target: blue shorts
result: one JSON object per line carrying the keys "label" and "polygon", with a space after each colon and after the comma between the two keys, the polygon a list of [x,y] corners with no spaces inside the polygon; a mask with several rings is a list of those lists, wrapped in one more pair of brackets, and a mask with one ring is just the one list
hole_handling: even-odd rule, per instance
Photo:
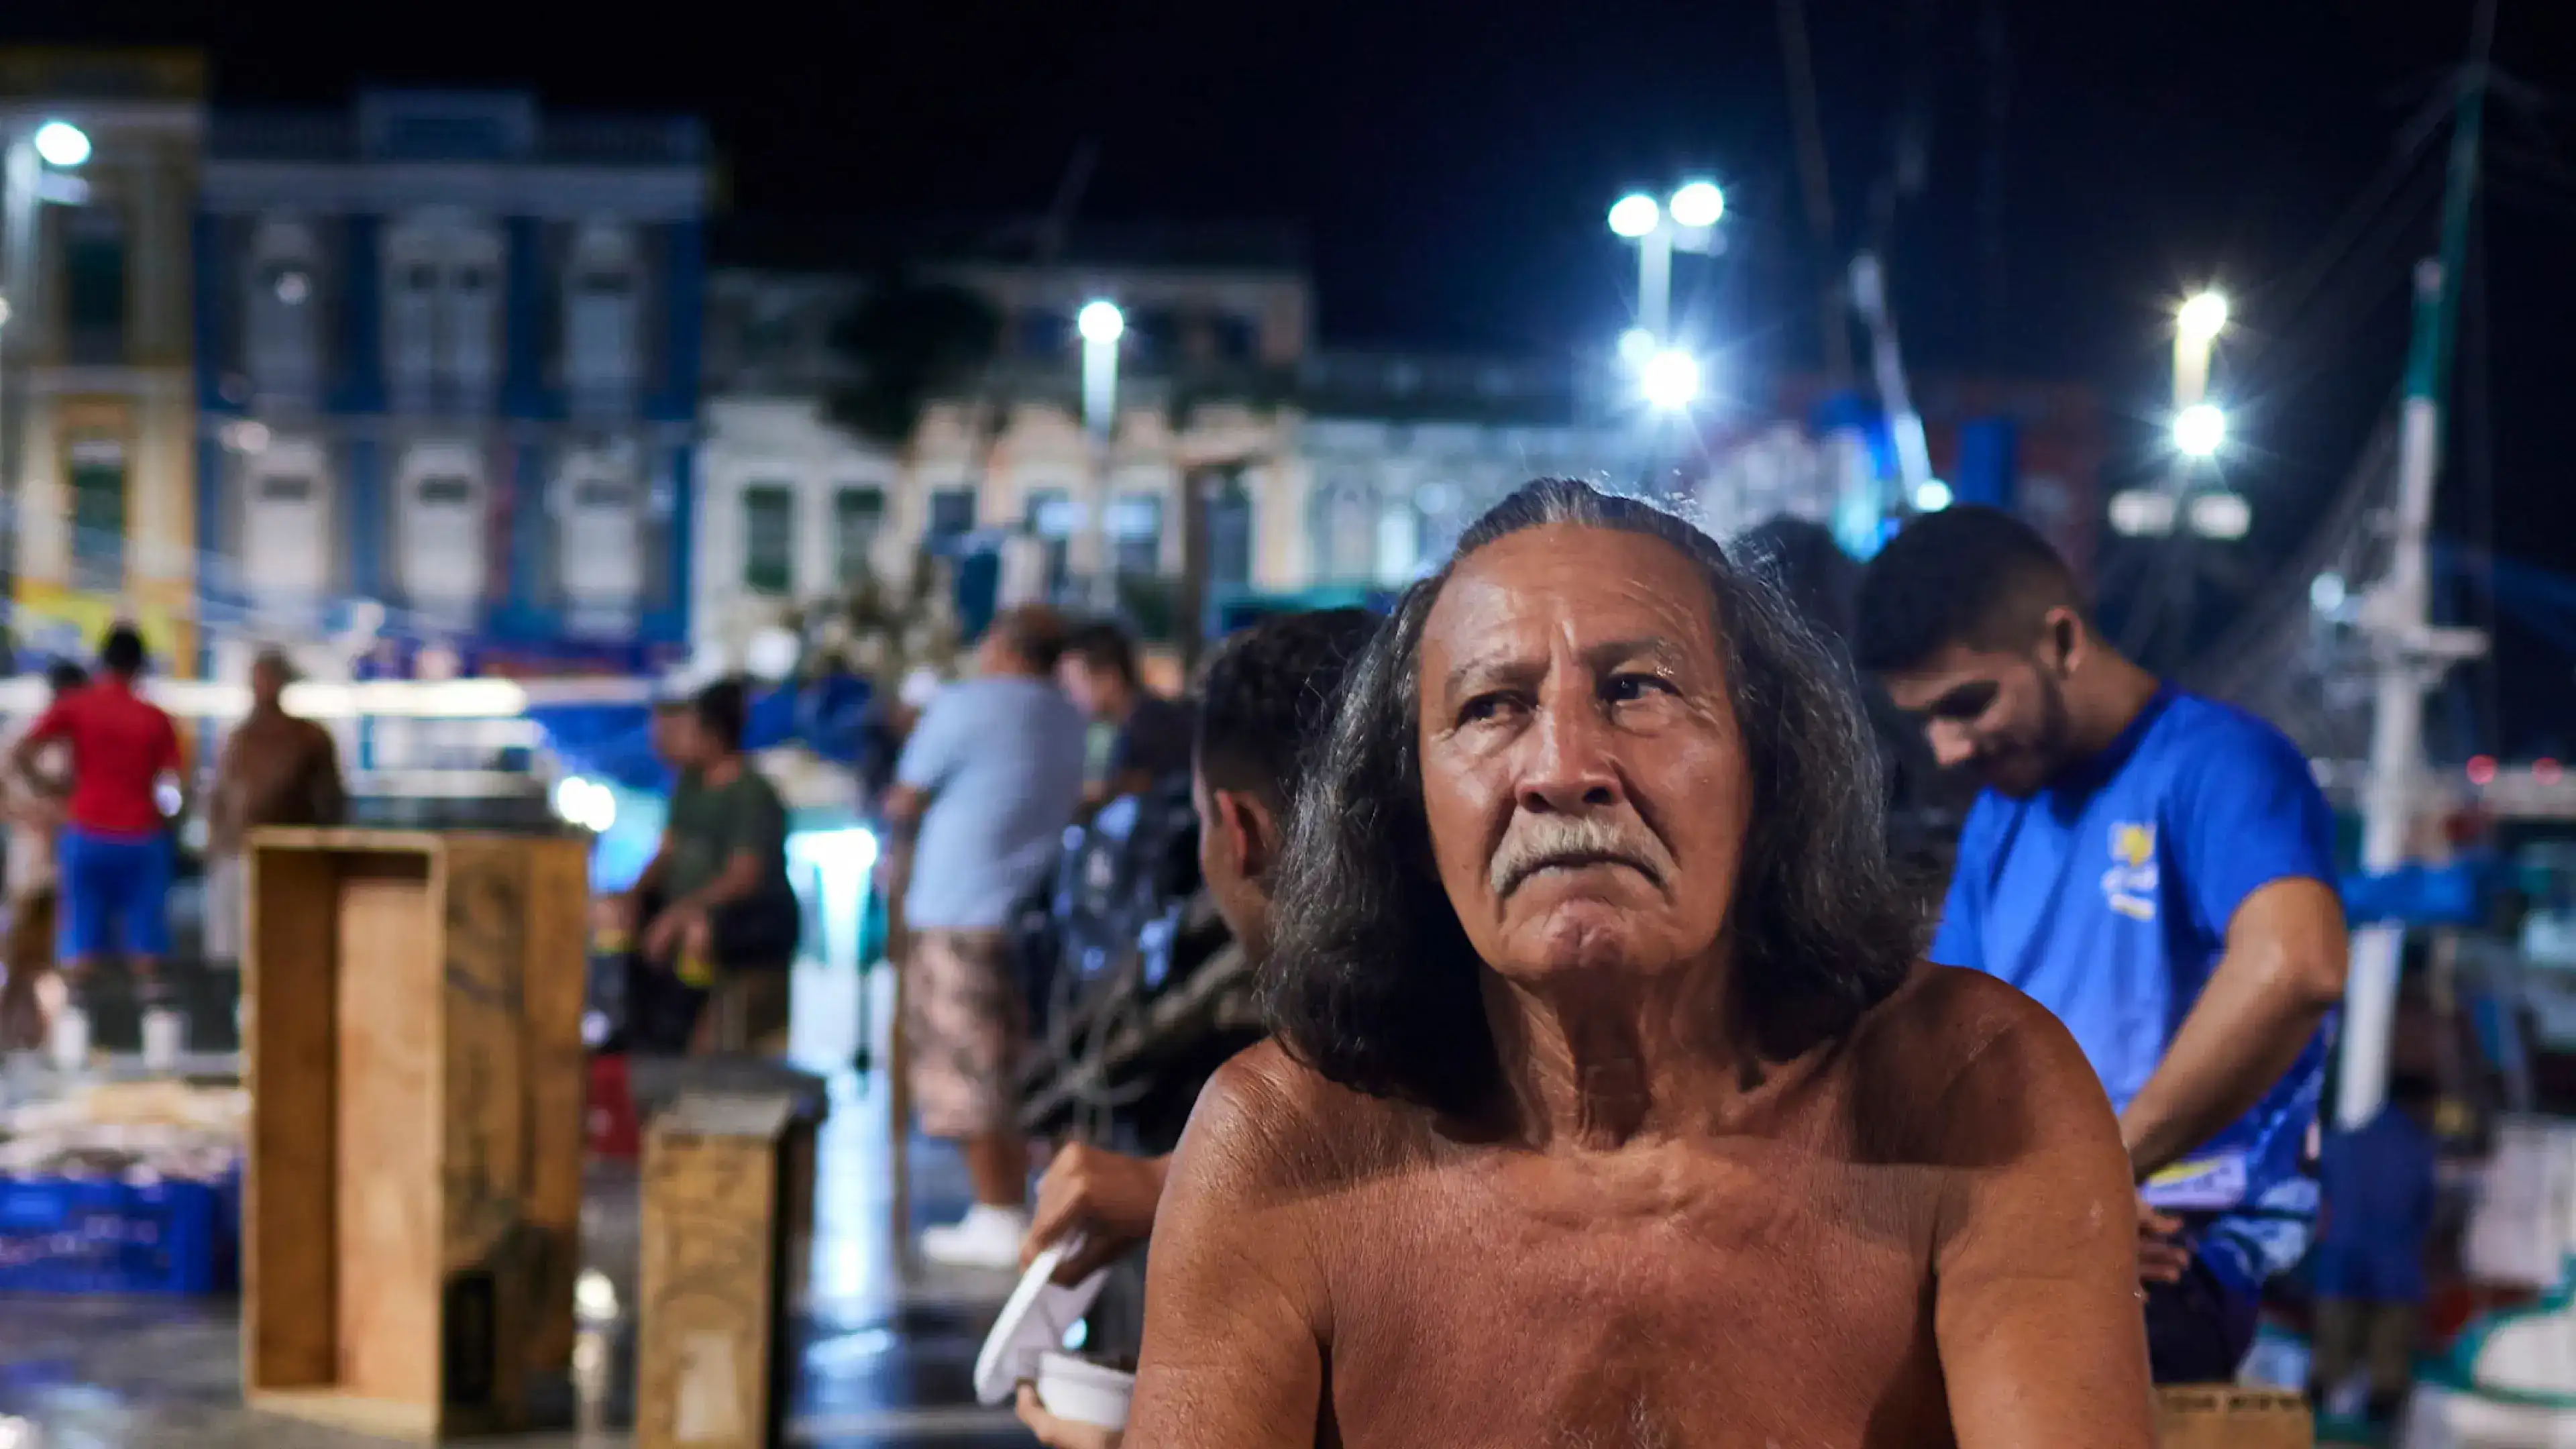
{"label": "blue shorts", "polygon": [[167,903],[172,877],[171,845],[166,834],[132,837],[97,834],[65,827],[58,840],[59,892],[58,955],[65,963],[90,961],[115,955],[160,960],[170,952]]}

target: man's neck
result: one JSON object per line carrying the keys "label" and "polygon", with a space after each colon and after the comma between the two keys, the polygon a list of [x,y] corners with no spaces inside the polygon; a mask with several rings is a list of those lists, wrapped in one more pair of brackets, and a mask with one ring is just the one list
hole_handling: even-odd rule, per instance
{"label": "man's neck", "polygon": [[741,776],[743,766],[742,757],[737,754],[725,756],[699,768],[698,775],[701,784],[710,787],[720,787],[729,784]]}
{"label": "man's neck", "polygon": [[2113,655],[2095,662],[2102,675],[2078,696],[2069,699],[2074,715],[2073,753],[2088,758],[2111,748],[2129,730],[2162,688],[2162,681],[2154,674],[2121,656]]}
{"label": "man's neck", "polygon": [[1549,1150],[1610,1150],[1635,1140],[1722,1133],[1751,1083],[1760,1080],[1760,1056],[1735,1018],[1722,963],[1609,980],[1599,974],[1570,974],[1558,984],[1526,987],[1488,970],[1484,979],[1485,1009],[1517,1127],[1532,1145]]}

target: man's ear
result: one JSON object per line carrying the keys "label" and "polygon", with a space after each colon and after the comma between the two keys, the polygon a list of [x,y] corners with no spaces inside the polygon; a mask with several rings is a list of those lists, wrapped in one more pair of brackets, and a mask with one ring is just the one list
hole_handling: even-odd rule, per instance
{"label": "man's ear", "polygon": [[1218,789],[1211,796],[1227,849],[1246,879],[1264,879],[1274,869],[1283,844],[1279,822],[1267,804],[1253,792]]}
{"label": "man's ear", "polygon": [[2046,657],[2052,660],[2059,678],[2071,676],[2085,661],[2096,644],[2081,613],[2072,607],[2061,605],[2049,610],[2043,619],[2043,644]]}

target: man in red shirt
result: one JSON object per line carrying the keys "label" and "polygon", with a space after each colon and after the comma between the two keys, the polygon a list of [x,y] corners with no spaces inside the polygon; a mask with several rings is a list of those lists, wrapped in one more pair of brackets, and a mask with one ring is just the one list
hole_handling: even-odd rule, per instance
{"label": "man in red shirt", "polygon": [[47,742],[60,739],[69,745],[73,783],[59,840],[60,954],[65,972],[77,977],[118,945],[138,978],[150,977],[169,950],[166,904],[171,881],[171,843],[157,791],[162,778],[180,771],[176,730],[168,714],[138,697],[135,686],[145,664],[145,645],[135,628],[121,623],[108,632],[99,651],[102,671],[91,683],[56,700],[15,747],[12,763],[24,772]]}

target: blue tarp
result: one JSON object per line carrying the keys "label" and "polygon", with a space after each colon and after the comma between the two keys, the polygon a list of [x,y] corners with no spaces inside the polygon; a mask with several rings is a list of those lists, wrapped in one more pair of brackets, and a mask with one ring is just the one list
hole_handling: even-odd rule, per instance
{"label": "blue tarp", "polygon": [[2477,925],[2486,921],[2487,883],[2491,868],[2486,862],[2473,860],[2442,867],[2410,865],[2380,876],[2353,874],[2343,881],[2342,892],[2348,923],[2354,927],[2377,923],[2412,925]]}
{"label": "blue tarp", "polygon": [[[672,782],[669,772],[652,751],[650,737],[651,708],[641,705],[569,705],[532,708],[528,714],[566,770],[640,792],[665,793]],[[856,761],[859,720],[870,694],[864,680],[843,676],[809,682],[801,687],[776,687],[752,698],[746,724],[745,749],[758,750],[799,742],[823,758],[846,764]]]}

